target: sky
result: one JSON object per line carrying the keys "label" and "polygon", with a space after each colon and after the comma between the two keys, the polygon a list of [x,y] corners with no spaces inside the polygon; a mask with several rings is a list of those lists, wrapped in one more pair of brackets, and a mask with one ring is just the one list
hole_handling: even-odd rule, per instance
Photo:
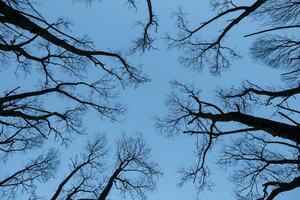
{"label": "sky", "polygon": [[[89,135],[100,133],[105,133],[111,142],[125,132],[130,133],[141,132],[152,148],[152,157],[160,166],[165,175],[158,182],[157,191],[149,195],[149,200],[171,200],[195,199],[208,200],[212,199],[219,200],[233,199],[232,193],[233,185],[228,182],[228,173],[214,165],[217,155],[213,154],[209,160],[212,173],[212,179],[215,185],[212,191],[197,192],[192,184],[187,184],[182,187],[178,187],[179,177],[177,171],[179,167],[192,165],[195,160],[194,151],[195,138],[182,136],[167,137],[163,135],[155,128],[153,117],[165,115],[167,111],[165,101],[171,90],[170,82],[176,79],[185,83],[191,83],[199,87],[207,101],[215,102],[216,98],[214,91],[218,88],[222,87],[228,88],[233,85],[239,86],[246,79],[261,85],[277,85],[280,81],[279,72],[273,70],[268,67],[254,61],[248,55],[248,49],[251,39],[241,37],[245,33],[257,29],[257,25],[248,20],[239,25],[239,31],[232,31],[231,36],[225,40],[234,46],[236,46],[243,56],[242,59],[234,60],[230,69],[226,71],[220,76],[212,76],[205,68],[201,74],[185,68],[178,62],[178,58],[183,52],[176,49],[169,49],[164,39],[165,33],[176,34],[175,19],[172,14],[178,7],[182,7],[188,14],[192,24],[196,24],[212,15],[207,1],[190,1],[178,0],[166,1],[153,0],[153,10],[157,15],[159,24],[158,33],[153,35],[157,38],[154,44],[158,49],[142,54],[137,54],[129,57],[130,62],[143,65],[143,71],[153,80],[135,89],[130,88],[120,92],[119,100],[128,108],[125,120],[119,123],[113,123],[107,120],[100,120],[96,113],[90,112],[86,114],[85,122]],[[48,21],[53,21],[59,17],[70,19],[73,25],[71,29],[73,34],[78,37],[86,35],[94,42],[96,47],[109,50],[120,49],[126,50],[131,43],[141,32],[141,28],[133,25],[138,20],[146,20],[145,1],[138,1],[138,10],[129,9],[124,0],[109,0],[97,1],[89,5],[69,0],[45,0],[40,2],[37,8]],[[74,137],[72,145],[62,152],[62,156],[66,158],[80,151],[78,147],[82,146],[83,136]],[[296,200],[300,194],[299,190],[286,193],[280,196],[277,200]],[[61,170],[57,179],[42,188],[41,192],[49,192],[65,171]],[[203,37],[210,36],[215,29],[213,28],[203,33]],[[63,164],[61,169],[67,169],[67,164]],[[266,79],[265,74],[269,74],[271,78]],[[112,200],[118,198],[111,195]],[[23,86],[30,85],[23,82]],[[20,83],[15,80],[14,84]],[[55,146],[53,143],[48,146]],[[24,79],[19,79],[21,83]]]}

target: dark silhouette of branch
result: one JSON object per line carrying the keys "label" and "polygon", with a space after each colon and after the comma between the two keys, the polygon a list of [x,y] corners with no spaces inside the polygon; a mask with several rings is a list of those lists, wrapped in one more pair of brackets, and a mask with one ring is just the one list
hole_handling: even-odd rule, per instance
{"label": "dark silhouette of branch", "polygon": [[[43,140],[48,138],[50,134],[61,139],[67,144],[69,136],[67,134],[75,133],[79,134],[83,133],[79,115],[89,108],[95,110],[102,116],[117,121],[119,116],[126,110],[120,105],[116,104],[114,105],[109,102],[115,96],[110,91],[110,86],[104,86],[107,80],[103,79],[103,80],[90,84],[83,82],[71,82],[57,83],[56,87],[43,88],[39,90],[28,92],[17,93],[17,90],[10,91],[7,94],[0,98],[0,113],[1,119],[0,123],[3,129],[0,136],[0,149],[3,153],[3,155],[7,155],[11,152],[18,151],[24,151],[41,145]],[[41,101],[42,97],[51,95],[52,94],[62,97],[68,100],[68,108],[64,111],[52,111],[43,107]],[[90,97],[86,98],[81,94],[73,93],[74,89],[89,91]],[[108,99],[104,101],[100,99]],[[73,109],[71,106],[73,101]]]}
{"label": "dark silhouette of branch", "polygon": [[[182,57],[181,61],[189,67],[199,68],[202,69],[204,65],[209,65],[210,69],[213,74],[219,74],[221,70],[228,67],[230,63],[229,58],[232,57],[238,57],[238,54],[231,48],[222,44],[225,37],[235,26],[257,10],[266,3],[266,0],[256,0],[252,5],[248,6],[236,6],[232,3],[230,8],[223,10],[215,16],[208,20],[202,23],[196,28],[190,28],[181,9],[176,13],[177,19],[177,26],[180,31],[179,37],[175,38],[167,35],[171,48],[172,46],[185,49],[188,56]],[[230,14],[236,14],[240,14],[234,18],[229,20],[225,27],[220,32],[215,40],[209,41],[205,41],[197,39],[197,34],[204,29],[209,25],[220,19],[222,19]],[[225,7],[224,4],[217,2],[213,7]],[[226,8],[229,4],[226,0]]]}
{"label": "dark silhouette of branch", "polygon": [[[99,136],[90,140],[87,145],[85,149],[85,151],[81,156],[82,161],[75,160],[72,164],[73,168],[71,172],[62,180],[58,186],[55,192],[51,198],[51,200],[56,200],[62,192],[64,187],[70,182],[72,178],[82,170],[88,167],[92,168],[88,170],[96,169],[96,172],[102,168],[103,168],[104,164],[104,158],[107,153],[106,145],[107,141],[105,137],[102,135]],[[84,174],[81,174],[83,177],[82,181],[77,188],[67,195],[69,199],[77,193],[82,192],[88,189],[85,185],[83,185],[87,179],[85,179]]]}
{"label": "dark silhouette of branch", "polygon": [[[163,133],[170,134],[174,134],[182,132],[197,137],[197,163],[190,168],[181,170],[181,184],[191,180],[195,183],[199,189],[209,188],[211,184],[208,178],[210,173],[206,162],[209,152],[213,151],[213,147],[221,136],[223,140],[233,139],[232,143],[228,142],[224,143],[224,151],[219,157],[218,161],[220,165],[229,166],[235,166],[239,169],[232,174],[232,179],[236,183],[237,187],[236,195],[238,199],[248,198],[252,199],[256,199],[261,196],[256,189],[258,183],[262,183],[276,179],[290,181],[286,177],[295,177],[299,175],[299,152],[300,128],[297,122],[287,115],[280,111],[276,112],[293,124],[284,123],[277,119],[269,119],[254,115],[243,113],[239,108],[237,103],[237,111],[227,111],[215,104],[203,101],[199,92],[194,87],[185,85],[174,81],[173,86],[175,91],[170,95],[167,103],[169,111],[166,117],[157,119],[157,126]],[[247,89],[225,96],[223,100],[227,98],[238,98],[250,95],[260,95],[277,98],[296,94],[295,89],[276,91],[261,90],[259,87],[251,89]],[[282,151],[276,151],[276,146]],[[252,98],[245,99],[246,102]],[[294,152],[289,154],[286,152]]]}
{"label": "dark silhouette of branch", "polygon": [[149,156],[150,150],[140,136],[136,136],[136,138],[124,135],[117,141],[116,156],[117,160],[116,167],[112,174],[109,178],[104,188],[101,193],[97,199],[100,200],[105,200],[107,197],[110,191],[114,186],[123,193],[129,193],[133,198],[146,199],[146,195],[145,192],[149,191],[153,191],[155,188],[155,179],[161,175],[161,173],[158,168],[157,164],[149,160]]}
{"label": "dark silhouette of branch", "polygon": [[[153,11],[152,2],[151,0],[146,0],[147,7],[148,13],[148,19],[146,23],[139,22],[138,25],[140,25],[143,27],[143,31],[141,36],[134,41],[134,47],[130,50],[133,52],[140,51],[144,52],[147,50],[156,49],[153,45],[154,39],[151,35],[150,33],[152,28],[156,32],[157,32],[158,24],[156,17]],[[129,0],[129,3],[135,7],[136,7],[135,1],[133,0]]]}
{"label": "dark silhouette of branch", "polygon": [[47,153],[39,156],[35,159],[30,161],[25,167],[17,171],[0,181],[0,193],[2,198],[14,197],[19,190],[23,191],[27,191],[29,193],[34,192],[38,182],[44,182],[54,176],[58,168],[59,161],[57,151],[51,150]]}
{"label": "dark silhouette of branch", "polygon": [[[130,66],[124,58],[118,54],[104,51],[97,51],[92,49],[87,46],[83,47],[87,49],[80,49],[74,45],[70,44],[65,40],[59,38],[47,30],[49,28],[44,28],[40,26],[32,21],[25,15],[19,11],[9,6],[4,2],[0,2],[0,6],[1,14],[6,18],[5,23],[12,24],[22,29],[26,30],[35,35],[34,38],[25,43],[20,44],[11,46],[12,45],[1,45],[1,50],[10,51],[16,51],[20,54],[30,59],[41,62],[49,60],[49,57],[56,56],[50,54],[46,57],[42,58],[38,58],[30,55],[23,49],[21,47],[31,42],[38,36],[51,43],[58,47],[62,48],[65,51],[75,55],[84,57],[96,65],[99,66],[109,74],[115,77],[120,81],[125,83],[126,80],[122,76],[126,74],[119,74],[114,71],[116,70],[106,68],[105,64],[100,61],[96,56],[101,56],[114,58],[120,62],[124,69],[124,73],[128,74],[128,79],[136,83],[140,83],[146,81],[146,78],[141,77],[137,69]],[[91,50],[86,50],[89,48]],[[34,18],[35,20],[38,18]]]}
{"label": "dark silhouette of branch", "polygon": [[[129,194],[131,197],[141,199],[146,199],[146,192],[153,191],[155,188],[156,177],[157,179],[161,174],[156,163],[152,162],[150,159],[150,149],[140,135],[134,136],[129,136],[123,135],[116,143],[116,162],[115,167],[108,166],[108,163],[106,157],[107,151],[105,138],[102,136],[90,140],[84,153],[74,159],[72,163],[72,168],[69,174],[62,180],[51,198],[52,200],[59,199],[63,197],[67,199],[94,199],[105,200],[113,190],[118,190],[124,194]],[[110,172],[107,167],[114,169]]]}
{"label": "dark silhouette of branch", "polygon": [[[268,200],[272,200],[279,194],[283,192],[289,191],[294,189],[300,186],[300,178],[298,177],[297,177],[292,180],[292,181],[287,183],[283,182],[269,182],[264,184],[264,186],[265,188],[273,186],[273,187],[277,187],[276,188],[272,190],[272,191],[269,195],[266,193],[265,198],[261,199],[263,200],[264,199]],[[264,190],[266,191],[266,189]]]}
{"label": "dark silhouette of branch", "polygon": [[260,34],[269,32],[274,31],[285,29],[287,29],[300,28],[300,25],[293,25],[289,26],[284,26],[272,28],[260,31],[245,35],[244,37],[248,37]]}

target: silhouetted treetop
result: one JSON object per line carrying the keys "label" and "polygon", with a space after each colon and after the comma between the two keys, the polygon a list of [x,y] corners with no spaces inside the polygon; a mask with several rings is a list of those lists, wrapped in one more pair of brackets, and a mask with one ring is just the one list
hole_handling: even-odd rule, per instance
{"label": "silhouetted treetop", "polygon": [[[299,160],[300,156],[299,146],[300,136],[299,110],[297,100],[300,92],[299,81],[299,47],[300,41],[298,36],[300,3],[296,1],[278,0],[260,0],[245,2],[226,0],[211,1],[211,5],[216,15],[196,26],[190,26],[186,15],[182,8],[176,13],[179,32],[177,36],[167,36],[171,47],[184,48],[185,54],[180,60],[189,67],[199,69],[209,65],[212,74],[220,74],[221,70],[229,67],[232,57],[239,57],[227,38],[233,30],[239,33],[239,23],[251,17],[253,22],[264,26],[241,37],[253,37],[253,42],[249,49],[252,58],[275,69],[279,69],[283,71],[281,75],[285,85],[263,87],[250,80],[246,80],[241,87],[233,86],[229,89],[223,88],[217,90],[217,103],[205,101],[205,95],[193,86],[176,81],[172,84],[174,90],[167,99],[168,113],[163,117],[157,119],[157,126],[163,133],[171,135],[182,133],[196,138],[196,163],[189,168],[182,168],[181,173],[181,184],[192,180],[201,190],[211,186],[210,175],[210,164],[207,157],[213,151],[217,156],[217,163],[226,167],[231,171],[231,180],[235,185],[235,195],[237,199],[245,200],[251,199],[270,200],[275,198],[281,193],[292,190],[300,186]],[[220,20],[222,27],[216,27],[216,37],[208,34],[208,39],[202,39],[202,34],[213,24]]]}
{"label": "silhouetted treetop", "polygon": [[[188,67],[191,67],[197,69],[201,69],[205,66],[210,66],[210,71],[214,74],[219,74],[224,69],[228,68],[230,64],[230,58],[239,57],[238,53],[230,43],[226,42],[226,38],[234,28],[238,28],[238,24],[246,20],[250,17],[256,22],[263,24],[265,29],[245,35],[245,37],[278,31],[281,30],[281,32],[293,29],[299,28],[299,17],[298,15],[300,7],[298,2],[282,0],[259,0],[247,2],[238,2],[230,0],[214,0],[210,2],[212,7],[217,13],[215,16],[201,23],[197,26],[190,26],[186,15],[182,9],[179,9],[176,14],[177,20],[178,35],[174,36],[168,35],[167,38],[170,46],[184,49],[185,54],[179,60]],[[268,58],[273,57],[272,53],[278,51],[283,48],[294,48],[291,47],[293,39],[290,39],[291,43],[286,46],[284,44],[280,45],[280,37],[274,34],[271,38],[264,37],[255,41],[252,51],[254,57]],[[218,21],[222,21],[222,27],[217,27],[216,36],[212,39],[204,39],[201,35],[206,31],[208,26],[217,22]],[[296,54],[298,53],[286,49],[284,58],[277,58],[280,59],[286,59],[288,54]]]}
{"label": "silhouetted treetop", "polygon": [[[38,87],[26,88],[18,86],[14,88],[8,87],[0,99],[0,123],[2,127],[0,136],[1,156],[5,156],[13,152],[22,151],[41,146],[43,141],[51,136],[67,144],[71,133],[84,133],[81,115],[88,109],[96,110],[101,117],[117,121],[122,120],[125,107],[114,99],[118,96],[117,87],[137,86],[150,80],[141,72],[140,67],[135,67],[128,62],[126,56],[117,51],[98,50],[87,37],[78,38],[70,34],[70,22],[61,18],[54,22],[50,22],[39,13],[34,2],[29,0],[19,0],[15,1],[7,0],[0,2],[0,55],[0,59],[3,65],[15,68],[24,72],[29,76],[33,75],[36,70],[42,75],[39,79]],[[150,0],[146,1],[149,15],[149,20],[144,27],[143,36],[136,48],[144,50],[150,48],[153,40],[150,35],[150,30],[156,23]],[[51,99],[57,96],[63,102],[67,102],[68,106],[62,103],[63,109],[57,107],[53,110],[46,106],[45,98]],[[86,74],[89,72],[98,73],[95,81]],[[136,1],[127,1],[131,6],[136,7]]]}

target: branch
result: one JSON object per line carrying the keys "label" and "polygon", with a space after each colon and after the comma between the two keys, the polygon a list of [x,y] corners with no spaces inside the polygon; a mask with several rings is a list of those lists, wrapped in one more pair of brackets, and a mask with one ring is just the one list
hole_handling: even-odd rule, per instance
{"label": "branch", "polygon": [[276,189],[272,190],[272,192],[267,196],[266,200],[272,200],[278,195],[283,192],[289,191],[294,189],[298,187],[300,187],[300,177],[296,177],[290,182],[269,182],[263,185],[264,187],[273,186],[277,187]]}

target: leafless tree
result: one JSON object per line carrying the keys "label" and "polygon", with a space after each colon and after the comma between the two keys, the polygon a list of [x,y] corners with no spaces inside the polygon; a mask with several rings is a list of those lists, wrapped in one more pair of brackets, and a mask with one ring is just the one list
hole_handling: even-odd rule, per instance
{"label": "leafless tree", "polygon": [[[120,191],[124,195],[128,194],[133,198],[142,199],[146,199],[146,192],[155,190],[156,184],[156,180],[161,174],[157,164],[151,161],[150,154],[151,150],[140,135],[130,136],[123,134],[121,138],[116,141],[115,151],[115,163],[114,167],[105,165],[102,164],[106,161],[101,157],[97,156],[96,159],[102,162],[100,170],[92,172],[92,169],[82,169],[85,162],[76,165],[71,172],[61,183],[51,199],[59,199],[59,195],[65,185],[72,183],[71,177],[80,171],[78,179],[76,184],[72,184],[71,188],[65,189],[65,196],[62,196],[62,199],[93,199],[104,200],[108,198],[110,193],[114,190]],[[97,165],[91,165],[91,167],[95,167]],[[111,174],[106,173],[108,170]]]}
{"label": "leafless tree", "polygon": [[[236,184],[236,199],[273,199],[279,194],[300,187],[300,159],[299,143],[300,137],[299,109],[297,101],[300,90],[299,81],[299,40],[295,31],[299,28],[299,19],[300,3],[296,1],[276,0],[257,0],[248,3],[228,0],[216,0],[210,5],[218,12],[215,16],[194,28],[190,27],[183,11],[179,10],[177,14],[177,24],[180,31],[178,37],[167,36],[171,46],[182,48],[186,50],[186,57],[182,60],[190,67],[201,68],[205,65],[210,65],[212,74],[219,74],[222,68],[227,68],[230,63],[230,57],[239,55],[226,43],[225,38],[232,29],[238,30],[238,23],[251,17],[256,22],[264,24],[265,29],[248,34],[243,37],[257,37],[250,48],[252,57],[272,67],[284,70],[282,75],[285,86],[265,88],[246,80],[242,87],[233,87],[229,89],[218,89],[217,94],[220,104],[207,102],[199,90],[191,86],[177,82],[172,83],[175,91],[169,95],[167,103],[169,110],[167,116],[157,119],[157,126],[163,132],[169,134],[182,133],[191,135],[197,138],[197,163],[189,169],[182,169],[181,183],[191,180],[199,185],[200,189],[211,186],[211,182],[208,178],[210,173],[207,158],[208,154],[215,149],[218,153],[218,163],[223,166],[230,167],[232,181]],[[199,38],[201,31],[218,20],[224,20],[230,18],[215,38],[210,41],[204,41]],[[262,113],[271,113],[272,117],[268,118]],[[223,146],[221,152],[217,151],[219,146]]]}
{"label": "leafless tree", "polygon": [[[64,143],[68,142],[69,134],[84,132],[81,122],[81,115],[88,109],[93,109],[103,117],[116,121],[120,120],[126,108],[115,100],[117,96],[116,87],[137,86],[149,80],[146,76],[142,75],[140,69],[131,65],[121,53],[101,50],[96,50],[92,42],[86,38],[76,38],[68,33],[70,23],[64,19],[59,19],[54,22],[49,22],[36,10],[34,2],[27,0],[6,0],[0,2],[0,46],[1,62],[3,66],[17,67],[18,71],[26,72],[27,76],[36,72],[42,75],[39,88],[26,88],[7,86],[7,90],[0,96],[0,122],[1,126],[0,141],[0,150],[1,157],[7,157],[10,153],[29,150],[34,147],[41,146],[42,142],[49,137],[54,137]],[[147,50],[152,44],[150,30],[153,25],[157,25],[153,14],[151,2],[146,0],[149,16],[149,20],[144,26],[142,38],[138,39],[136,49]],[[45,105],[45,98],[52,99],[59,96],[62,103],[68,101],[68,106],[51,109]],[[94,81],[86,76],[86,72],[92,64],[99,70],[99,79]],[[136,7],[136,1],[127,1],[131,5]],[[108,58],[112,61],[101,61]]]}
{"label": "leafless tree", "polygon": [[[151,0],[146,0],[148,12],[148,19],[146,23],[140,22],[138,22],[138,26],[139,24],[143,29],[141,36],[137,38],[134,42],[134,45],[131,51],[134,52],[140,51],[144,52],[147,50],[157,49],[153,46],[153,43],[155,40],[153,36],[151,36],[151,31],[157,32],[158,27],[158,23],[157,18],[153,11],[153,8]],[[136,1],[134,0],[128,0],[128,3],[135,8],[136,8]]]}
{"label": "leafless tree", "polygon": [[[230,44],[226,44],[226,38],[232,30],[236,28],[240,22],[244,21],[251,17],[262,23],[266,28],[263,30],[247,34],[246,37],[263,34],[264,33],[273,33],[276,38],[275,32],[300,28],[299,27],[299,2],[282,0],[278,1],[272,0],[258,0],[245,3],[243,2],[228,0],[212,0],[211,3],[212,7],[218,14],[194,27],[190,26],[186,15],[182,9],[180,9],[176,12],[177,20],[176,24],[179,30],[179,32],[177,36],[168,35],[167,39],[172,47],[182,48],[186,50],[186,56],[183,56],[181,60],[189,67],[200,69],[205,65],[210,66],[211,73],[219,74],[222,69],[230,67],[230,58],[239,56],[238,54]],[[207,26],[211,25],[219,20],[224,21],[224,27],[219,28],[217,35],[214,39],[210,40],[201,39],[201,33],[206,30]],[[270,37],[268,41],[272,41],[274,39]],[[258,46],[261,42],[257,42]]]}
{"label": "leafless tree", "polygon": [[[171,94],[168,101],[169,109],[169,113],[165,118],[159,119],[157,124],[161,131],[169,134],[180,133],[189,134],[197,137],[197,154],[198,160],[195,166],[182,171],[182,183],[192,180],[198,184],[199,188],[203,189],[211,184],[208,178],[209,174],[209,169],[206,164],[207,156],[215,144],[219,144],[223,141],[223,148],[218,160],[219,164],[227,166],[236,166],[237,170],[233,174],[233,180],[238,186],[236,193],[240,199],[271,199],[275,196],[273,191],[279,191],[284,192],[299,187],[299,182],[297,182],[299,175],[299,152],[300,128],[297,124],[286,122],[277,118],[273,119],[269,119],[249,114],[239,109],[239,105],[235,104],[238,108],[227,110],[214,104],[203,101],[199,92],[194,88],[177,82],[173,84],[179,92]],[[258,189],[264,187],[262,196]],[[291,118],[279,111],[278,111],[285,118]],[[270,193],[270,188],[275,189]]]}
{"label": "leafless tree", "polygon": [[[49,199],[53,200],[60,199],[98,199],[104,200],[108,198],[110,193],[118,191],[124,195],[128,194],[133,198],[142,199],[146,199],[146,193],[156,189],[156,180],[161,174],[157,164],[151,160],[151,150],[145,142],[141,135],[129,136],[123,134],[121,138],[116,141],[116,148],[107,148],[107,138],[103,135],[99,135],[90,139],[81,153],[71,159],[70,170],[57,186],[55,190]],[[41,198],[49,195],[48,194],[38,195],[37,189],[39,182],[45,184],[47,180],[55,175],[59,166],[58,156],[56,151],[51,150],[45,155],[40,156],[28,164],[22,169],[6,177],[0,181],[1,198],[14,199],[20,195],[24,197],[28,194],[32,198]],[[115,155],[112,160],[115,160],[115,165],[110,165],[109,151],[115,150]]]}
{"label": "leafless tree", "polygon": [[[5,160],[19,152],[25,152],[42,147],[46,139],[50,138],[68,145],[72,134],[84,134],[85,130],[82,124],[83,117],[86,110],[91,109],[99,113],[99,117],[116,121],[122,120],[125,107],[116,100],[120,88],[138,86],[150,80],[142,74],[141,69],[130,64],[125,54],[117,51],[98,50],[87,37],[79,38],[70,33],[70,21],[60,18],[55,21],[51,22],[40,14],[34,1],[28,0],[0,0],[0,61],[4,69],[15,68],[18,73],[24,73],[27,77],[37,79],[39,83],[28,87],[6,85],[6,90],[0,95],[0,154],[1,160],[6,165]],[[106,178],[104,171],[107,151],[106,146],[106,140],[102,136],[89,141],[83,153],[73,158],[70,167],[70,172],[57,187],[51,199],[76,199],[87,196],[95,198],[106,199],[114,185],[124,193],[128,192],[133,196],[146,197],[144,191],[155,189],[155,178],[160,174],[155,163],[150,162],[149,149],[141,137],[131,138],[125,136],[119,140],[116,167],[113,178]],[[31,199],[39,199],[36,190],[38,183],[43,183],[55,175],[58,167],[58,152],[51,150],[47,153],[42,155],[31,161],[21,169],[9,175],[4,174],[0,182],[1,198],[15,199],[17,195],[28,194]],[[147,17],[146,22],[138,22],[142,27],[142,34],[133,44],[132,52],[152,49],[154,40],[152,33],[156,31],[158,25],[150,0],[145,0]],[[94,80],[88,76],[89,70],[98,73],[98,78]],[[137,9],[137,1],[127,0],[128,5]],[[58,106],[48,105],[55,101],[59,102]],[[83,2],[92,4],[92,0]]]}
{"label": "leafless tree", "polygon": [[37,197],[35,194],[35,192],[39,183],[47,181],[55,176],[56,172],[58,168],[59,161],[58,156],[58,152],[52,149],[45,154],[43,154],[32,160],[21,169],[5,177],[1,177],[0,186],[0,197],[3,199],[15,199],[18,192],[24,193],[29,193],[32,199],[36,199]]}

